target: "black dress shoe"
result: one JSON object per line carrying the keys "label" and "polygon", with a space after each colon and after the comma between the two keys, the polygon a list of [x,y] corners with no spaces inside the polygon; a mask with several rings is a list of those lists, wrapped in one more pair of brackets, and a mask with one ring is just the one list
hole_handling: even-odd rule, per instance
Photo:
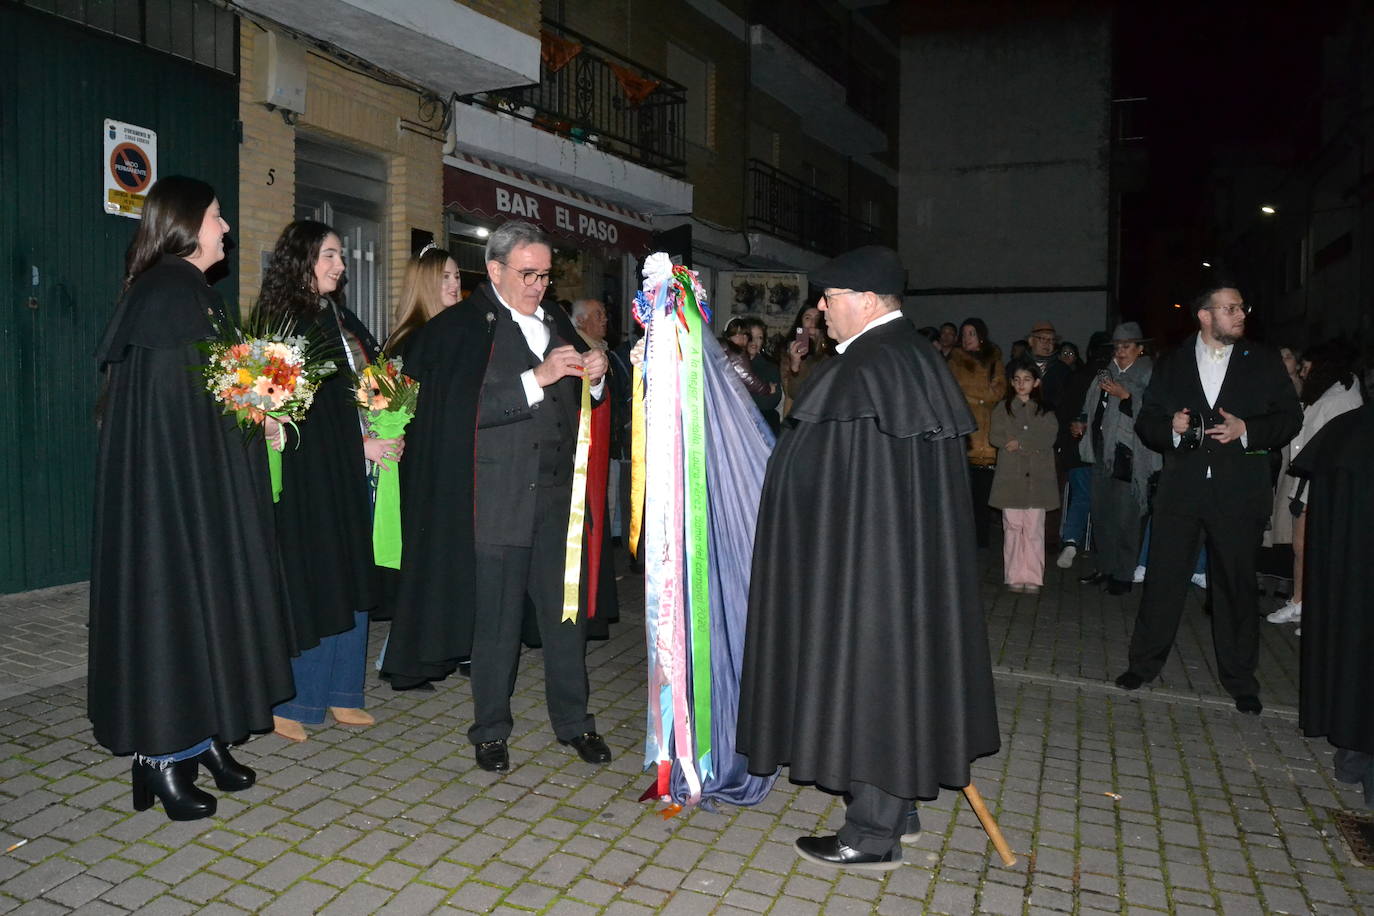
{"label": "black dress shoe", "polygon": [[1242,713],[1258,716],[1262,710],[1262,704],[1256,695],[1242,695],[1235,698],[1235,708]]}
{"label": "black dress shoe", "polygon": [[877,871],[889,871],[899,868],[902,862],[900,844],[882,855],[867,853],[847,846],[840,842],[837,834],[819,837],[805,836],[797,839],[794,845],[800,855],[811,862],[830,867]]}
{"label": "black dress shoe", "polygon": [[612,758],[611,752],[601,736],[594,732],[588,732],[566,741],[560,739],[561,744],[572,746],[577,752],[583,761],[592,764],[602,764],[610,762]]}
{"label": "black dress shoe", "polygon": [[132,766],[132,802],[135,811],[142,811],[151,807],[155,798],[162,802],[167,817],[174,821],[187,821],[205,818],[214,815],[218,803],[215,797],[197,788],[194,783],[198,769],[197,757],[163,765],[135,760]]}
{"label": "black dress shoe", "polygon": [[1115,682],[1117,686],[1125,690],[1135,690],[1143,685],[1144,679],[1139,675],[1131,670],[1127,670],[1116,678]]}
{"label": "black dress shoe", "polygon": [[481,769],[491,772],[503,772],[509,770],[510,766],[507,744],[503,738],[490,741],[482,742],[477,744],[475,750],[476,761]]}
{"label": "black dress shoe", "polygon": [[1091,574],[1085,575],[1078,578],[1079,583],[1085,585],[1100,585],[1108,581],[1109,578],[1106,573],[1096,572]]}
{"label": "black dress shoe", "polygon": [[1117,596],[1128,594],[1132,591],[1132,583],[1128,581],[1112,578],[1108,578],[1106,588],[1107,594]]}
{"label": "black dress shoe", "polygon": [[389,682],[394,690],[399,692],[413,690],[424,692],[435,692],[435,688],[428,678],[383,673],[381,679]]}
{"label": "black dress shoe", "polygon": [[218,788],[224,791],[239,791],[247,789],[255,784],[256,774],[254,770],[237,762],[230,754],[228,748],[217,739],[212,739],[210,747],[199,756],[198,761],[211,773]]}

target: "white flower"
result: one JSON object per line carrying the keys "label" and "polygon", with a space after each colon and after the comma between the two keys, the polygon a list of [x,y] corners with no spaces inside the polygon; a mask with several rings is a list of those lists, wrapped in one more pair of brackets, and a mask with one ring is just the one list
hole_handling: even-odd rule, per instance
{"label": "white flower", "polygon": [[643,271],[644,280],[643,288],[646,292],[657,288],[666,282],[671,281],[673,266],[670,256],[664,252],[657,252],[652,254],[646,259]]}

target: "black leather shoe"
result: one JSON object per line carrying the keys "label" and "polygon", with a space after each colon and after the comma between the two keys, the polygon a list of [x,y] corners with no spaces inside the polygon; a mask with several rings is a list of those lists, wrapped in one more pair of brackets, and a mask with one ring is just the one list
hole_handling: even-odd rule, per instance
{"label": "black leather shoe", "polygon": [[482,742],[477,744],[475,750],[476,761],[481,769],[491,772],[504,772],[510,769],[509,755],[506,741],[502,738],[490,741]]}
{"label": "black leather shoe", "polygon": [[143,811],[151,807],[155,798],[162,802],[167,817],[174,821],[189,821],[213,816],[217,807],[216,797],[197,788],[194,783],[198,769],[197,757],[161,766],[135,760],[132,766],[132,801],[134,810]]}
{"label": "black leather shoe", "polygon": [[383,673],[380,678],[390,683],[393,690],[399,692],[413,690],[423,692],[435,692],[435,687],[427,678]]}
{"label": "black leather shoe", "polygon": [[199,756],[198,761],[211,773],[218,788],[224,791],[239,791],[247,789],[255,784],[256,774],[254,770],[237,762],[230,754],[228,748],[217,739],[212,739],[210,747]]}
{"label": "black leather shoe", "polygon": [[1235,708],[1242,713],[1258,716],[1262,710],[1262,704],[1256,695],[1242,695],[1235,698]]}
{"label": "black leather shoe", "polygon": [[1117,596],[1128,594],[1132,591],[1132,583],[1128,581],[1112,578],[1108,578],[1105,591],[1110,595]]}
{"label": "black leather shoe", "polygon": [[1078,578],[1079,583],[1085,585],[1101,585],[1108,581],[1109,577],[1104,573],[1096,572],[1091,574],[1085,575]]}
{"label": "black leather shoe", "polygon": [[560,740],[561,744],[572,746],[577,752],[583,761],[592,764],[602,764],[610,762],[612,758],[611,752],[602,738],[595,732],[588,732],[566,741]]}
{"label": "black leather shoe", "polygon": [[1141,687],[1145,680],[1139,675],[1131,670],[1127,670],[1116,678],[1115,682],[1117,686],[1125,690],[1135,690]]}
{"label": "black leather shoe", "polygon": [[802,857],[817,864],[832,867],[876,871],[889,871],[899,868],[902,862],[900,844],[882,855],[868,853],[849,847],[839,841],[838,834],[819,837],[806,836],[796,839],[794,846]]}

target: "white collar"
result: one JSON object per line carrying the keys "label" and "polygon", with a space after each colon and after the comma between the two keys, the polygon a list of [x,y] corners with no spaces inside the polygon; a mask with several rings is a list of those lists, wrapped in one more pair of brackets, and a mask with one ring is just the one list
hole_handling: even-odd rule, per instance
{"label": "white collar", "polygon": [[514,319],[518,322],[532,319],[537,321],[542,324],[545,317],[545,313],[541,305],[536,307],[536,311],[531,315],[527,315],[516,310],[503,299],[493,284],[490,288],[497,301],[509,311]]}
{"label": "white collar", "polygon": [[902,316],[901,309],[893,309],[869,321],[859,332],[846,340],[836,345],[836,352],[842,354],[852,343],[869,330],[890,322]]}
{"label": "white collar", "polygon": [[1218,348],[1212,347],[1205,343],[1200,333],[1197,336],[1195,351],[1198,361],[1209,360],[1216,362],[1224,362],[1228,360],[1235,344],[1228,344]]}

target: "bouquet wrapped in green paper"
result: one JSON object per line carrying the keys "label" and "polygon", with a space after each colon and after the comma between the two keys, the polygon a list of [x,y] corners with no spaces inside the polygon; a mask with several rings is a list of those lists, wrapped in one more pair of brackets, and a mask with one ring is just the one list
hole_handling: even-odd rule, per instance
{"label": "bouquet wrapped in green paper", "polygon": [[[403,363],[400,357],[383,357],[363,368],[356,376],[355,392],[358,405],[364,413],[370,437],[386,439],[400,437],[413,417],[418,397],[419,384],[402,373]],[[373,523],[373,547],[376,566],[400,568],[402,545],[398,468],[375,465],[374,470],[376,484]]]}

